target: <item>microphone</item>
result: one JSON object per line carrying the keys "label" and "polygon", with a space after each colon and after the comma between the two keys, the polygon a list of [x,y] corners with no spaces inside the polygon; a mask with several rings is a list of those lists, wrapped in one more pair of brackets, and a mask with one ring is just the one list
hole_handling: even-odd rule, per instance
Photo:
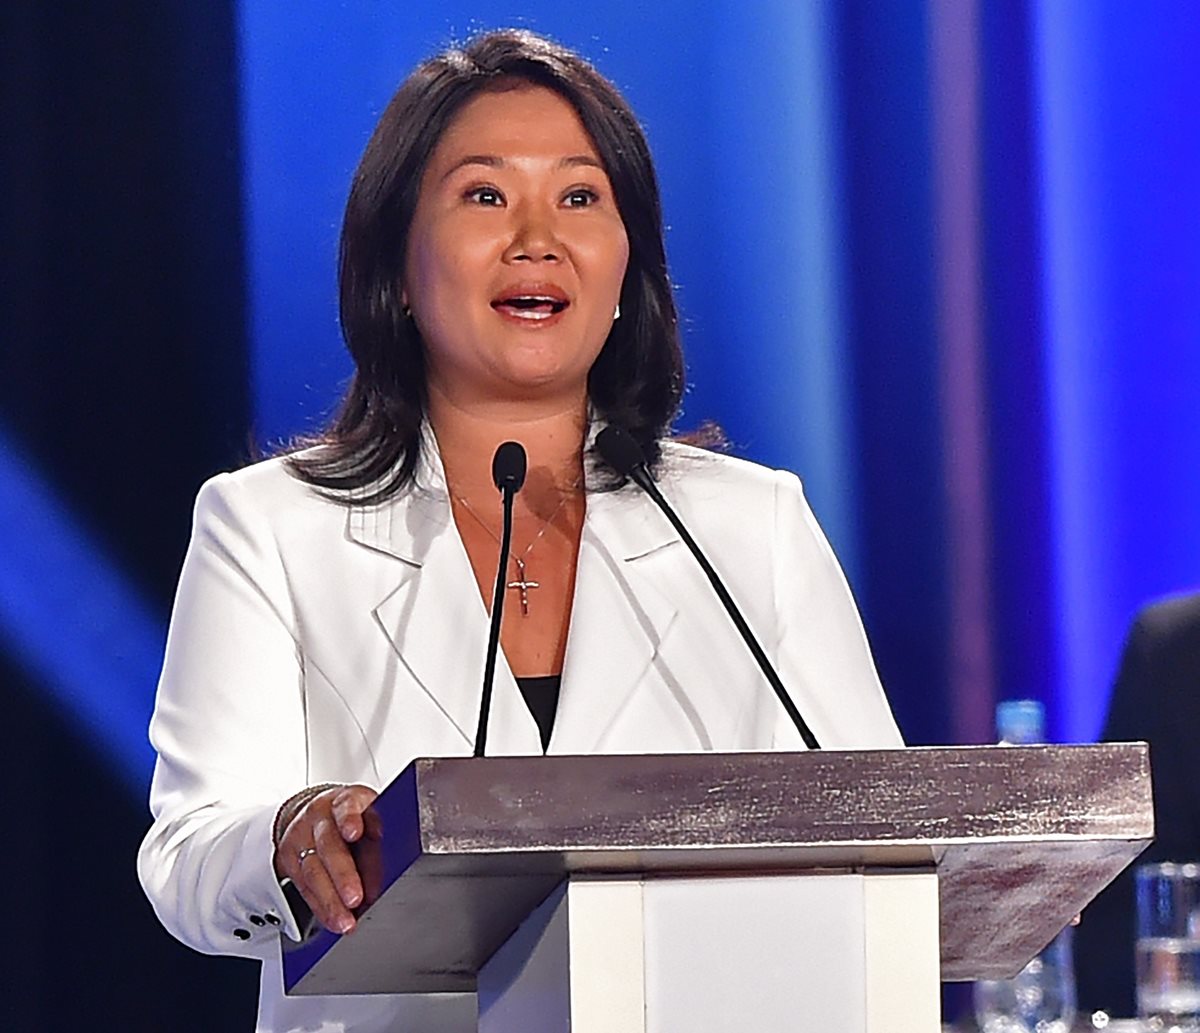
{"label": "microphone", "polygon": [[474,757],[482,757],[485,753],[495,668],[499,639],[511,542],[514,498],[525,481],[527,464],[526,453],[522,445],[514,441],[505,441],[497,449],[492,460],[492,475],[494,484],[501,493],[503,520],[498,567],[492,602],[490,627],[486,655],[480,710],[474,749]]}
{"label": "microphone", "polygon": [[603,459],[620,474],[628,477],[647,493],[663,512],[700,565],[719,599],[807,747],[812,750],[820,749],[819,743],[784,687],[777,673],[717,573],[651,478],[642,449],[633,437],[623,428],[611,423],[598,433],[595,443]]}
{"label": "microphone", "polygon": [[503,493],[507,491],[514,495],[523,485],[526,476],[527,464],[526,452],[520,443],[513,441],[505,441],[497,449],[492,460],[492,475],[495,486]]}

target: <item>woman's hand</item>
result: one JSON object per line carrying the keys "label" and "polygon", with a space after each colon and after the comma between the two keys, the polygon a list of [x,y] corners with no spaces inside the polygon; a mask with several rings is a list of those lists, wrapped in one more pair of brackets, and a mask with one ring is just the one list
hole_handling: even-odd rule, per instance
{"label": "woman's hand", "polygon": [[290,812],[286,803],[277,826],[283,829],[275,847],[274,865],[277,875],[291,879],[318,920],[330,931],[341,934],[349,933],[357,923],[350,910],[362,903],[365,893],[363,881],[349,847],[351,843],[380,840],[382,832],[379,816],[370,807],[377,795],[376,791],[364,785],[342,785],[329,787],[303,799]]}

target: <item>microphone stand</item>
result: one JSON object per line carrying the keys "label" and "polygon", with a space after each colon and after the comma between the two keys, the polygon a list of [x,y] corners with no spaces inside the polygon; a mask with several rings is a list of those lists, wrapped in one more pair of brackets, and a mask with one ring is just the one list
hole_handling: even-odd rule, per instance
{"label": "microphone stand", "polygon": [[615,425],[609,425],[597,437],[596,445],[607,462],[620,473],[629,477],[648,494],[664,514],[698,562],[723,606],[808,749],[815,750],[820,748],[818,741],[782,683],[777,673],[721,579],[651,477],[641,448],[627,431]]}
{"label": "microphone stand", "polygon": [[501,444],[495,453],[492,466],[493,480],[501,493],[503,518],[498,567],[492,602],[490,626],[485,662],[480,710],[473,755],[478,758],[485,755],[496,661],[498,649],[511,543],[514,501],[516,493],[523,485],[526,467],[526,453],[519,443],[509,441]]}

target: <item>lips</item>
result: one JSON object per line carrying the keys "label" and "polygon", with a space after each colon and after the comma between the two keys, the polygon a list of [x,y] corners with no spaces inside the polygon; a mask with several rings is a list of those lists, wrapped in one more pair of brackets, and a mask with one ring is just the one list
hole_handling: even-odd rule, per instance
{"label": "lips", "polygon": [[552,284],[538,283],[516,285],[505,289],[491,301],[491,307],[499,313],[509,318],[528,323],[538,323],[553,319],[569,307],[571,301],[562,289]]}

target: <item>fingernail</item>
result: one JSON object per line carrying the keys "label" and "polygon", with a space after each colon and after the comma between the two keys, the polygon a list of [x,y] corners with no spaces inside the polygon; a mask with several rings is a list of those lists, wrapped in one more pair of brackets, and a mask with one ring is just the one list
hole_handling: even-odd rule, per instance
{"label": "fingernail", "polygon": [[344,916],[335,922],[336,930],[339,934],[344,934],[350,931],[354,923],[352,918],[348,916]]}

